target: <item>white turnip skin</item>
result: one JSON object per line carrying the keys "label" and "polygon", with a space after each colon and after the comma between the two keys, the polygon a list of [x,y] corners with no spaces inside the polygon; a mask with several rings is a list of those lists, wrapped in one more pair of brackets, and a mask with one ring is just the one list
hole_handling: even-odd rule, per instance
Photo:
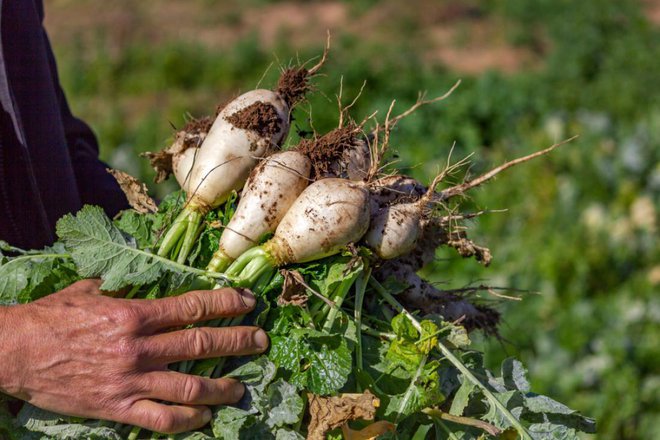
{"label": "white turnip skin", "polygon": [[338,178],[327,178],[315,182],[308,186],[296,200],[280,222],[273,237],[263,245],[249,250],[238,258],[228,269],[225,274],[238,280],[239,285],[252,287],[262,275],[278,267],[293,263],[304,263],[337,254],[349,244],[360,240],[368,228],[370,214],[369,195],[365,185]]}
{"label": "white turnip skin", "polygon": [[372,213],[370,227],[365,236],[365,242],[381,259],[388,260],[407,254],[415,248],[422,234],[428,211],[434,197],[435,188],[445,175],[440,173],[421,197],[417,195],[421,188],[415,180],[405,178],[393,180],[392,184],[396,184],[401,189],[409,192],[408,197],[413,200],[407,202],[405,198],[398,198],[402,202],[396,203],[397,199],[390,203],[386,203]]}
{"label": "white turnip skin", "polygon": [[[180,264],[185,262],[201,229],[199,226],[205,213],[226,201],[233,191],[241,188],[251,171],[261,158],[269,154],[288,135],[289,125],[289,107],[281,96],[269,90],[258,89],[246,93],[233,100],[219,113],[199,149],[194,150],[193,157],[183,156],[177,167],[178,174],[188,195],[184,209],[168,231],[160,245],[158,255],[167,256],[177,247],[182,236],[184,241],[180,244],[176,259]],[[249,120],[240,120],[251,109],[257,110]],[[193,161],[191,170],[187,173],[187,166]],[[261,131],[261,125],[266,125],[267,131]],[[264,116],[259,112],[266,109]]]}
{"label": "white turnip skin", "polygon": [[421,221],[422,217],[422,207],[417,203],[406,203],[382,208],[372,217],[369,229],[365,236],[365,243],[382,259],[392,259],[410,252],[414,249],[422,233]]}
{"label": "white turnip skin", "polygon": [[178,183],[183,190],[187,192],[191,176],[191,172],[198,153],[200,148],[189,148],[180,153],[172,155],[172,171]]}
{"label": "white turnip skin", "polygon": [[[259,161],[281,143],[288,133],[289,125],[289,108],[283,99],[275,92],[263,89],[258,89],[246,93],[233,100],[220,112],[201,146],[192,172],[189,186],[191,203],[215,207],[226,201],[232,191],[240,189],[246,180],[250,172]],[[279,118],[279,130],[269,136],[262,136],[256,131],[237,127],[226,119],[230,116],[259,102],[272,105]]]}
{"label": "white turnip skin", "polygon": [[275,259],[276,264],[280,266],[295,262],[302,263],[320,259],[337,253],[348,244],[360,240],[369,227],[369,193],[364,187],[343,179],[329,178],[320,180],[307,187],[291,207],[278,226],[274,236],[264,247]]}
{"label": "white turnip skin", "polygon": [[219,272],[224,271],[229,264],[250,248],[258,245],[260,239],[266,234],[274,232],[280,222],[291,206],[310,182],[311,162],[305,155],[294,150],[290,150],[273,154],[258,165],[252,172],[245,185],[235,213],[223,232],[219,242],[219,247],[206,270]]}

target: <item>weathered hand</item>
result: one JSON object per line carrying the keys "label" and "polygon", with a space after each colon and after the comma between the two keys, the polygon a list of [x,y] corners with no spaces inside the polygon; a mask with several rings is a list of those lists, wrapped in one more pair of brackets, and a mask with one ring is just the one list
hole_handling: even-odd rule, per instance
{"label": "weathered hand", "polygon": [[99,280],[85,280],[30,304],[0,308],[0,391],[28,401],[38,407],[70,415],[111,420],[135,425],[163,433],[175,433],[194,429],[207,424],[212,415],[206,405],[233,403],[240,399],[244,391],[243,385],[231,379],[209,379],[167,370],[167,364],[183,360],[260,353],[268,347],[266,332],[255,327],[210,328],[206,327],[178,330],[181,326],[217,318],[245,314],[254,307],[255,298],[245,290],[223,289],[215,291],[195,291],[177,297],[155,300],[130,300],[111,298],[99,294]]}

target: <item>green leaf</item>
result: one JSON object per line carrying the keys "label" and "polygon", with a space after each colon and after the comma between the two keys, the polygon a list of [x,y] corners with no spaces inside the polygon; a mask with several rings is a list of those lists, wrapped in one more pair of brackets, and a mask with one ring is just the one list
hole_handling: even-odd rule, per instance
{"label": "green leaf", "polygon": [[155,215],[153,214],[141,214],[134,210],[126,210],[121,213],[119,218],[114,221],[115,225],[122,231],[135,238],[138,244],[141,249],[152,248],[154,247],[156,238],[153,230]]}
{"label": "green leaf", "polygon": [[39,439],[75,440],[83,438],[93,440],[122,440],[122,436],[117,433],[113,428],[95,426],[98,422],[84,423],[79,423],[76,418],[62,416],[36,407],[26,403],[21,410],[17,418],[17,423],[23,428],[27,430],[42,433],[46,437],[40,436],[34,437]]}
{"label": "green leaf", "polygon": [[449,411],[450,414],[458,416],[462,416],[465,409],[468,406],[470,398],[470,395],[475,388],[475,384],[468,380],[464,380],[461,386],[454,396],[451,407]]}
{"label": "green leaf", "polygon": [[384,413],[385,417],[395,422],[420,410],[426,407],[437,405],[443,402],[445,397],[441,391],[439,376],[438,371],[439,365],[438,361],[425,362],[425,358],[420,364],[408,387],[404,393],[395,396],[391,396]]}
{"label": "green leaf", "polygon": [[419,337],[419,333],[408,318],[408,317],[403,314],[399,314],[392,319],[392,328],[395,334],[400,338],[407,340],[416,341]]}
{"label": "green leaf", "polygon": [[235,378],[250,388],[252,392],[260,395],[264,393],[265,389],[274,379],[277,371],[277,368],[274,363],[269,360],[267,356],[260,356],[260,357],[237,368],[228,374],[227,377]]}
{"label": "green leaf", "polygon": [[201,270],[190,268],[137,248],[135,239],[125,235],[113,224],[100,207],[87,205],[74,216],[70,214],[63,217],[57,222],[57,233],[71,254],[78,268],[79,273],[84,277],[101,277],[104,281],[101,288],[105,290],[117,290],[130,285],[144,285],[163,279],[167,280],[170,290],[176,290],[193,283],[195,278],[208,274]]}
{"label": "green leaf", "polygon": [[41,251],[31,251],[14,258],[0,257],[0,305],[5,305],[30,302],[68,286],[79,279],[74,263],[67,255],[63,254],[64,250],[61,246],[48,248]]}
{"label": "green leaf", "polygon": [[583,416],[578,412],[548,397],[539,395],[528,395],[524,397],[524,406],[527,412],[524,413],[523,418],[530,421],[537,422],[542,422],[543,425],[552,424],[557,428],[572,428],[583,432],[592,433],[596,432],[595,420]]}
{"label": "green leaf", "polygon": [[303,440],[306,438],[303,436],[299,433],[292,430],[283,429],[279,429],[276,433],[275,440]]}
{"label": "green leaf", "polygon": [[213,440],[216,438],[205,434],[207,433],[196,431],[198,432],[190,432],[186,433],[178,434],[174,436],[173,437],[174,440]]}
{"label": "green leaf", "polygon": [[526,393],[530,391],[530,385],[526,377],[527,370],[526,370],[521,362],[513,358],[508,358],[503,361],[501,369],[502,378],[507,389],[514,389]]}
{"label": "green leaf", "polygon": [[281,427],[287,424],[292,424],[297,423],[300,419],[304,404],[302,398],[298,395],[296,387],[280,379],[268,386],[267,397],[268,395],[268,410],[266,422],[270,428]]}
{"label": "green leaf", "polygon": [[280,367],[292,373],[290,381],[300,388],[304,388],[316,394],[325,395],[335,392],[341,389],[347,381],[352,369],[351,353],[344,338],[339,335],[328,335],[315,330],[307,329],[293,329],[288,336],[280,336],[274,335],[271,340],[271,347],[270,358]]}
{"label": "green leaf", "polygon": [[243,426],[248,426],[254,423],[255,419],[254,415],[241,409],[229,406],[221,406],[216,411],[213,419],[211,423],[213,433],[216,438],[230,440],[238,439]]}

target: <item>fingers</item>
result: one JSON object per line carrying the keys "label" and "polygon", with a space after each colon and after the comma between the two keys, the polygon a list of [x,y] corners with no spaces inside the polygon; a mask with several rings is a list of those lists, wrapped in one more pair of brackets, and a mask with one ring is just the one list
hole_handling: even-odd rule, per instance
{"label": "fingers", "polygon": [[150,398],[170,402],[189,405],[210,405],[229,404],[239,402],[245,391],[244,386],[236,380],[227,378],[213,379],[179,373],[172,371],[155,371],[144,375],[145,391]]}
{"label": "fingers", "polygon": [[212,415],[210,409],[204,406],[189,406],[167,405],[148,400],[139,400],[133,404],[121,421],[133,425],[153,431],[168,434],[173,434],[197,429],[207,424],[210,420]]}
{"label": "fingers", "polygon": [[154,330],[175,327],[218,318],[236,316],[248,313],[255,307],[256,299],[247,289],[224,288],[211,291],[193,291],[179,296],[149,301],[145,306],[145,326]]}
{"label": "fingers", "polygon": [[162,364],[167,364],[184,360],[199,359],[228,356],[256,354],[265,351],[268,346],[268,338],[265,332],[257,327],[237,326],[221,328],[199,327],[166,333],[159,334],[145,338],[143,348],[146,358]]}

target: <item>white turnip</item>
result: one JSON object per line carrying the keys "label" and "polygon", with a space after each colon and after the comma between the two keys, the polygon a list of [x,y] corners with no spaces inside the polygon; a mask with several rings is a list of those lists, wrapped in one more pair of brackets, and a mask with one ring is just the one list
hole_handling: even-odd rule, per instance
{"label": "white turnip", "polygon": [[238,258],[225,272],[228,276],[238,278],[241,285],[251,286],[265,273],[271,272],[274,268],[293,263],[304,263],[337,254],[349,244],[358,241],[365,233],[369,224],[369,195],[364,186],[344,179],[329,178],[317,181],[307,187],[295,201],[278,226],[273,237],[263,245],[249,250]]}
{"label": "white turnip", "polygon": [[233,261],[250,248],[259,245],[259,240],[267,234],[274,232],[283,217],[300,194],[308,184],[311,168],[311,161],[303,154],[294,150],[274,153],[266,159],[253,170],[244,187],[236,211],[222,233],[219,243],[219,247],[208,266],[207,270],[219,272],[224,271]]}

